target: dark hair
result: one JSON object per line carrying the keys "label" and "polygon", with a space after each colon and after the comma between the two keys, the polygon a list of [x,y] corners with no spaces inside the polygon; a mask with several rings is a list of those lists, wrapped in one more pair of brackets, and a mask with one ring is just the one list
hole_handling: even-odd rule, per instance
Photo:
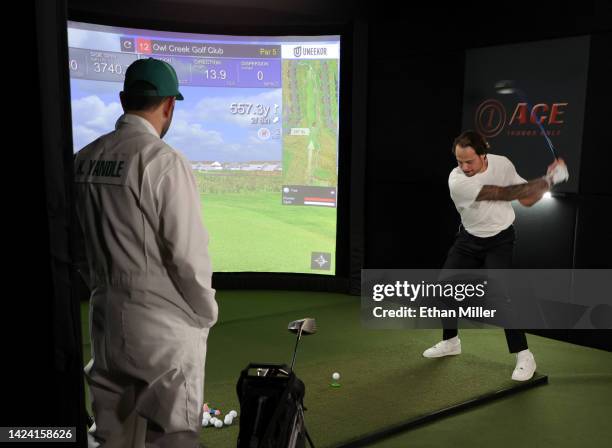
{"label": "dark hair", "polygon": [[[120,97],[122,105],[125,111],[149,111],[157,108],[167,97],[159,96],[148,96],[133,94],[126,92],[122,92]],[[154,90],[157,88],[147,81],[136,81],[129,86],[136,90]]]}
{"label": "dark hair", "polygon": [[456,146],[459,146],[463,148],[468,147],[468,146],[474,148],[476,154],[481,155],[487,154],[490,145],[486,139],[479,133],[475,131],[471,130],[466,130],[459,135],[454,141],[451,150],[454,155],[455,153]]}

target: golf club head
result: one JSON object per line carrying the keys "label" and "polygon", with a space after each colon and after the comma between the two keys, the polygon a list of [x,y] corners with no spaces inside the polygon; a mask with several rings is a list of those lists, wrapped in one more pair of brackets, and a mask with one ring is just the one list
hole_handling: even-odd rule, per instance
{"label": "golf club head", "polygon": [[290,322],[288,326],[288,331],[295,334],[299,334],[301,329],[301,335],[310,335],[316,333],[317,329],[316,322],[314,318],[306,318]]}
{"label": "golf club head", "polygon": [[495,83],[495,89],[498,94],[502,94],[503,95],[517,93],[517,90],[514,81],[510,80],[502,80]]}
{"label": "golf club head", "polygon": [[290,371],[294,371],[293,370],[295,363],[297,352],[298,345],[302,335],[310,335],[316,333],[317,329],[316,323],[314,318],[306,318],[290,322],[288,326],[288,331],[292,333],[297,335],[296,341],[294,349],[292,361],[290,367]]}

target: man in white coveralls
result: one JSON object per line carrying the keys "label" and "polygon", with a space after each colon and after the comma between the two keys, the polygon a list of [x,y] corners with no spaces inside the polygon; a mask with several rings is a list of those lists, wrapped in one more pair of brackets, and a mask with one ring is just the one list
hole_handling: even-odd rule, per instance
{"label": "man in white coveralls", "polygon": [[203,401],[204,369],[208,333],[217,320],[218,309],[211,283],[212,270],[208,252],[208,234],[201,221],[199,194],[189,161],[162,140],[171,125],[175,101],[184,99],[178,89],[178,79],[173,67],[159,59],[138,59],[127,69],[121,101],[125,114],[118,119],[115,131],[101,137],[81,150],[75,157],[76,206],[85,245],[87,263],[80,270],[90,288],[90,330],[92,357],[85,370],[91,394],[95,423],[90,430],[89,446],[118,447],[197,447]]}
{"label": "man in white coveralls", "polygon": [[[528,182],[518,175],[512,162],[506,157],[488,153],[490,145],[482,135],[468,129],[454,140],[452,147],[458,166],[451,171],[449,178],[450,195],[461,218],[461,225],[455,241],[448,253],[443,269],[511,269],[515,236],[513,223],[515,215],[510,201],[517,200],[524,206],[531,206],[541,199],[543,195],[553,185],[567,180],[569,176],[566,165],[561,158],[549,165],[546,176]],[[532,377],[536,369],[535,358],[528,348],[525,331],[514,329],[505,329],[509,352],[517,354],[517,362],[511,378],[516,381],[526,381]],[[426,350],[422,356],[433,358],[461,354],[461,346],[455,320],[444,326],[443,340]]]}

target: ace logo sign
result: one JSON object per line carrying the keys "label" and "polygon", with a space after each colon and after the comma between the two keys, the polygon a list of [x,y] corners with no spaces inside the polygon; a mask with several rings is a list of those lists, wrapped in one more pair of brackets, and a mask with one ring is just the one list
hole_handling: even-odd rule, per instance
{"label": "ace logo sign", "polygon": [[578,189],[584,125],[589,62],[590,36],[575,37],[471,49],[466,51],[462,122],[463,130],[474,129],[488,139],[492,153],[506,156],[511,160],[520,176],[525,179],[533,179],[540,176],[553,157],[562,157],[572,174],[567,182],[556,187],[557,193],[576,193]]}
{"label": "ace logo sign", "polygon": [[525,102],[518,102],[512,106],[511,115],[507,112],[506,108],[501,102],[494,99],[486,99],[479,104],[474,115],[474,122],[477,130],[487,138],[495,137],[505,130],[508,135],[522,135],[526,132],[533,131],[533,135],[538,135],[533,125],[542,124],[547,125],[549,135],[559,135],[565,122],[565,116],[568,109],[569,103],[563,102],[529,104]]}

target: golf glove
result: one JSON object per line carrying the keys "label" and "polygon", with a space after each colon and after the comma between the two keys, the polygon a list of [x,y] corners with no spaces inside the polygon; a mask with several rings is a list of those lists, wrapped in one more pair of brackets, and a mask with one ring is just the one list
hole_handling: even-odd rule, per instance
{"label": "golf glove", "polygon": [[555,185],[568,180],[569,178],[569,173],[567,167],[564,163],[561,163],[556,165],[552,171],[547,175],[547,179],[551,185]]}

